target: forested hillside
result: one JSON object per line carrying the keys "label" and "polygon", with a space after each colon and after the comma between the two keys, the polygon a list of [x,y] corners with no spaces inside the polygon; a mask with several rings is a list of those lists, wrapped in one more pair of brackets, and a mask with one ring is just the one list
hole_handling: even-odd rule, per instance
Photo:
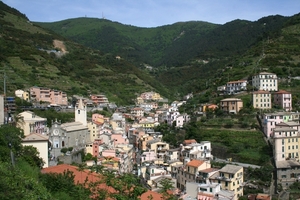
{"label": "forested hillside", "polygon": [[[299,14],[291,17],[285,17],[277,15],[264,17],[256,21],[235,20],[222,25],[198,21],[184,22],[153,28],[141,28],[103,19],[87,18],[67,19],[59,22],[47,23],[30,22],[25,15],[1,3],[1,53],[1,70],[5,70],[9,91],[19,88],[23,89],[33,85],[42,86],[63,90],[70,94],[106,93],[109,99],[119,104],[131,104],[138,93],[153,90],[168,98],[173,99],[191,92],[197,93],[207,89],[215,90],[217,86],[224,84],[230,80],[246,79],[261,70],[265,70],[276,73],[283,78],[299,75],[299,57],[300,53],[299,42]],[[54,45],[54,41],[60,41],[67,49],[62,49]],[[280,86],[284,88],[289,87],[298,88],[294,83],[287,85],[284,81]],[[57,56],[64,50],[63,56]],[[120,59],[115,58],[120,55]]]}
{"label": "forested hillside", "polygon": [[[289,63],[289,55],[285,55],[285,51],[290,51],[299,52],[296,46],[298,46],[297,39],[294,35],[300,30],[295,29],[293,35],[289,35],[286,31],[291,25],[296,26],[298,16],[286,17],[275,15],[264,17],[254,22],[242,20],[235,20],[222,25],[196,21],[190,22],[182,22],[154,28],[141,28],[122,24],[103,19],[80,18],[70,19],[52,23],[35,23],[41,26],[52,30],[64,36],[81,44],[106,52],[112,52],[119,55],[132,62],[137,66],[146,70],[162,84],[176,93],[183,94],[190,92],[199,92],[210,87],[215,87],[230,80],[248,78],[253,74],[265,69],[283,76],[288,74],[284,72],[287,68],[278,63],[275,63],[274,57],[278,57],[286,56],[287,63]],[[148,65],[154,67],[149,70],[143,66]],[[290,69],[294,75],[298,69]],[[287,46],[283,52],[282,46]],[[272,65],[270,60],[274,60]]]}
{"label": "forested hillside", "polygon": [[[7,91],[9,95],[12,95],[16,89],[27,89],[32,86],[48,87],[49,88],[63,90],[69,94],[86,95],[90,93],[104,93],[108,96],[109,100],[115,102],[120,105],[128,104],[132,104],[137,94],[146,91],[157,91],[166,97],[170,94],[167,89],[146,73],[136,67],[131,63],[124,59],[116,59],[116,55],[111,53],[106,53],[80,45],[52,32],[35,25],[28,20],[25,15],[10,7],[0,1],[0,22],[1,20],[0,39],[0,69],[7,82]],[[3,84],[0,84],[0,90],[4,91]],[[56,43],[63,45],[58,47]]]}

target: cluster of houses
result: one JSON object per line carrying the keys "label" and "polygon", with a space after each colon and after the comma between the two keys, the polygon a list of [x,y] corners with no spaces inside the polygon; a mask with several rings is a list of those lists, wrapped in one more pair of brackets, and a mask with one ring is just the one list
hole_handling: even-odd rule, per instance
{"label": "cluster of houses", "polygon": [[[243,167],[229,164],[220,169],[211,168],[210,162],[213,157],[211,153],[211,145],[209,141],[185,140],[179,147],[172,149],[169,144],[163,141],[161,133],[153,131],[155,127],[163,123],[181,128],[184,124],[190,122],[189,114],[179,112],[179,107],[187,102],[183,101],[175,101],[170,104],[156,92],[144,92],[136,100],[136,105],[127,109],[116,109],[110,118],[97,113],[93,114],[91,119],[87,119],[87,107],[90,103],[98,105],[105,105],[109,103],[105,95],[91,95],[89,100],[79,98],[74,107],[75,117],[74,122],[62,123],[58,120],[52,122],[51,127],[47,127],[47,119],[36,116],[32,111],[25,111],[19,114],[23,121],[16,123],[23,130],[26,137],[22,140],[24,145],[34,145],[39,151],[41,156],[45,162],[44,168],[51,168],[50,159],[59,157],[66,163],[70,163],[77,159],[77,152],[81,150],[92,155],[96,160],[87,161],[86,165],[101,165],[108,169],[112,169],[121,173],[134,173],[143,178],[145,185],[153,191],[160,190],[160,181],[167,178],[173,183],[174,188],[178,189],[173,192],[185,199],[237,199],[243,195]],[[300,178],[299,150],[300,145],[299,120],[299,114],[290,112],[292,108],[291,94],[285,91],[278,91],[277,75],[270,73],[263,72],[253,77],[252,85],[258,89],[252,93],[253,107],[261,109],[270,109],[272,102],[277,104],[287,112],[279,113],[264,113],[261,120],[264,132],[269,141],[273,144],[278,181],[283,187],[287,187]],[[44,88],[32,87],[29,93],[19,91],[15,94],[24,99],[30,97],[31,100],[47,102],[51,104],[68,105],[68,99],[64,92]],[[219,108],[229,113],[238,113],[243,107],[243,100],[236,98],[227,98],[220,101]],[[229,95],[246,89],[248,81],[231,81],[226,84],[225,89]],[[73,147],[69,155],[61,156],[60,149]],[[215,109],[218,105],[204,105],[201,110]],[[192,93],[185,98],[192,98]],[[273,101],[270,96],[272,91]],[[69,156],[70,159],[63,159]]]}
{"label": "cluster of houses", "polygon": [[[26,91],[19,89],[15,91],[15,96],[20,98],[23,100],[32,102],[36,104],[40,104],[41,103],[46,104],[50,106],[60,106],[62,107],[71,106],[72,104],[68,98],[66,93],[62,91],[58,90],[50,89],[51,88],[32,86],[34,87],[30,87],[28,91]],[[87,106],[93,106],[100,107],[107,106],[109,103],[108,98],[103,94],[92,94],[87,98],[82,98],[84,102]],[[74,97],[79,99],[76,95]]]}
{"label": "cluster of houses", "polygon": [[[252,92],[252,103],[253,107],[258,109],[267,110],[272,108],[272,103],[276,105],[284,111],[280,112],[268,113],[263,113],[260,119],[263,132],[268,140],[273,146],[273,154],[277,175],[277,184],[281,186],[283,189],[287,189],[291,184],[300,180],[300,164],[299,160],[300,148],[300,135],[299,112],[292,112],[292,95],[290,92],[282,90],[278,90],[278,79],[275,73],[262,72],[252,77],[252,87],[258,90]],[[234,94],[247,89],[248,82],[244,79],[239,81],[233,81],[229,82],[224,86],[218,87],[218,91],[223,91],[227,94]],[[220,108],[225,111],[236,113],[243,107],[243,103],[241,99],[235,98],[222,99],[220,103]]]}
{"label": "cluster of houses", "polygon": [[300,113],[296,112],[277,112],[273,113],[266,113],[262,114],[261,119],[264,134],[273,147],[273,156],[276,168],[277,176],[277,184],[281,185],[283,189],[287,189],[290,185],[296,182],[300,181],[300,164],[299,160],[300,150],[300,126],[299,121],[300,117]]}
{"label": "cluster of houses", "polygon": [[[255,91],[253,89],[252,96],[252,104],[253,108],[264,110],[265,109],[271,109],[273,104],[286,111],[292,111],[292,95],[290,92],[283,90],[278,90],[278,79],[276,74],[267,72],[262,72],[252,77],[252,86]],[[229,95],[234,94],[247,90],[249,84],[247,80],[240,80],[236,81],[231,81],[226,84],[217,88],[217,90]],[[235,114],[239,112],[243,107],[243,101],[238,98],[227,98],[220,101],[220,109],[227,112]]]}
{"label": "cluster of houses", "polygon": [[[180,196],[184,199],[199,199],[203,198],[214,199],[237,199],[243,195],[243,167],[229,164],[220,169],[211,168],[210,161],[213,157],[211,153],[211,145],[209,141],[198,142],[194,140],[185,140],[178,148],[172,149],[169,144],[162,140],[162,134],[154,131],[154,127],[162,123],[174,124],[178,127],[181,127],[190,120],[188,114],[180,114],[177,108],[186,102],[182,101],[176,101],[169,105],[163,102],[162,106],[157,106],[158,102],[162,100],[159,94],[151,92],[149,94],[145,93],[137,98],[138,104],[127,112],[121,112],[117,109],[110,118],[97,113],[93,114],[91,119],[87,119],[87,106],[82,99],[79,99],[74,108],[75,116],[74,122],[62,123],[58,120],[52,122],[51,127],[47,127],[47,119],[36,116],[32,111],[25,111],[19,114],[22,119],[17,125],[24,130],[25,137],[23,140],[23,145],[31,145],[35,147],[39,150],[41,156],[45,162],[44,167],[46,171],[51,169],[55,163],[51,161],[53,156],[66,163],[76,162],[78,151],[83,150],[86,154],[90,153],[97,160],[86,161],[86,165],[101,165],[107,169],[115,170],[120,173],[134,173],[142,178],[146,187],[150,189],[154,192],[160,188],[160,182],[164,179],[169,179],[175,188],[174,193]],[[60,153],[60,149],[72,147],[72,151],[67,155]],[[139,106],[152,105],[151,110],[145,109]]]}

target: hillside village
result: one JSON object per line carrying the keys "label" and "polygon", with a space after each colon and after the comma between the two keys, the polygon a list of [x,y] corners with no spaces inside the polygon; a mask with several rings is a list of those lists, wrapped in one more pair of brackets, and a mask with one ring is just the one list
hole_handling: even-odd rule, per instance
{"label": "hillside village", "polygon": [[[16,123],[24,132],[23,145],[31,145],[36,147],[44,161],[43,171],[47,173],[70,169],[70,164],[83,162],[88,166],[101,166],[119,174],[132,173],[141,178],[144,187],[153,192],[159,192],[161,180],[168,179],[172,185],[172,194],[181,199],[238,199],[244,195],[243,188],[247,183],[244,176],[245,167],[229,162],[220,168],[214,168],[210,165],[214,158],[210,141],[197,141],[192,138],[185,140],[178,146],[172,146],[163,140],[163,132],[156,132],[155,127],[165,124],[179,129],[189,123],[192,116],[186,113],[180,113],[179,108],[193,98],[193,94],[186,95],[183,100],[175,101],[170,103],[159,94],[155,92],[146,92],[139,95],[136,99],[136,104],[127,108],[118,106],[108,100],[104,94],[91,94],[88,98],[75,96],[70,103],[65,92],[34,86],[27,91],[19,90],[15,91],[15,96],[25,101],[31,101],[36,108],[57,108],[74,112],[75,118],[73,122],[61,123],[59,118],[52,122],[51,127],[47,127],[47,119],[37,116],[30,107],[23,107],[21,113],[15,113],[14,97],[1,97],[2,107],[1,119],[4,124],[13,123],[15,115],[22,119],[22,123]],[[300,139],[299,130],[299,112],[292,112],[292,94],[286,91],[278,90],[278,82],[276,74],[266,72],[262,72],[252,77],[252,85],[254,89],[251,92],[253,108],[266,111],[272,108],[272,103],[277,104],[283,112],[260,112],[257,116],[267,143],[273,147],[275,185],[280,185],[283,190],[299,180],[300,171],[299,156]],[[205,115],[206,111],[218,108],[227,113],[235,115],[243,108],[243,101],[237,97],[223,98],[218,105],[212,104],[207,104],[198,108],[198,113]],[[215,89],[224,94],[233,95],[245,92],[250,83],[245,80],[229,81],[225,86],[221,86]],[[98,113],[93,113],[91,118],[87,117],[87,111],[103,110],[104,108],[114,110],[112,116],[108,117]],[[258,195],[263,199],[271,199],[273,193],[250,195],[252,199],[257,199]],[[83,152],[89,159],[83,159],[79,152]]]}

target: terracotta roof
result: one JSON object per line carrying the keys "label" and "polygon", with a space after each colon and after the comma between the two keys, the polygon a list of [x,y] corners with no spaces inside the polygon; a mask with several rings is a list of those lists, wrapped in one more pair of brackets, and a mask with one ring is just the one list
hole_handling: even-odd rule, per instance
{"label": "terracotta roof", "polygon": [[280,90],[277,92],[274,93],[276,94],[291,94],[291,93],[284,90]]}
{"label": "terracotta roof", "polygon": [[189,166],[194,167],[199,167],[200,166],[205,162],[201,160],[195,160],[197,159],[193,160],[187,163],[186,165]]}
{"label": "terracotta roof", "polygon": [[184,142],[183,142],[185,145],[194,143],[198,143],[197,142],[195,139],[191,139],[189,140],[184,140]]}
{"label": "terracotta roof", "polygon": [[270,94],[270,92],[269,91],[259,90],[252,93],[255,94]]}
{"label": "terracotta roof", "polygon": [[[100,181],[101,178],[100,175],[94,172],[91,172],[88,170],[79,171],[77,166],[74,166],[65,164],[61,164],[61,165],[52,166],[47,168],[44,168],[40,171],[43,173],[62,173],[68,170],[74,173],[74,183],[79,184],[83,184],[87,178],[88,182],[93,182]],[[110,187],[103,183],[98,185],[99,188],[107,190],[112,193],[113,193],[117,192],[113,189],[115,188]]]}
{"label": "terracotta roof", "polygon": [[198,172],[208,173],[220,170],[216,168],[206,168],[208,169],[201,170]]}
{"label": "terracotta roof", "polygon": [[[140,200],[150,200],[148,199],[158,200],[163,199],[163,195],[159,193],[152,191],[148,190],[148,191],[144,193],[140,196]],[[152,197],[152,198],[149,197],[153,196]]]}
{"label": "terracotta roof", "polygon": [[263,200],[270,200],[271,198],[272,197],[268,194],[266,194],[258,193],[256,197],[256,199]]}
{"label": "terracotta roof", "polygon": [[[199,195],[207,197],[214,197],[214,195],[212,194],[207,193],[203,192],[198,192],[198,196]],[[202,198],[199,199],[202,200]]]}

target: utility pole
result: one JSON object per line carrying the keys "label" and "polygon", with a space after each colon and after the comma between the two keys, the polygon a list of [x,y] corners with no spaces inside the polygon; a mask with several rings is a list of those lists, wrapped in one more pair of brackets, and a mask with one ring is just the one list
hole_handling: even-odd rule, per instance
{"label": "utility pole", "polygon": [[4,80],[3,87],[4,93],[4,97],[6,97],[6,73],[4,70]]}

